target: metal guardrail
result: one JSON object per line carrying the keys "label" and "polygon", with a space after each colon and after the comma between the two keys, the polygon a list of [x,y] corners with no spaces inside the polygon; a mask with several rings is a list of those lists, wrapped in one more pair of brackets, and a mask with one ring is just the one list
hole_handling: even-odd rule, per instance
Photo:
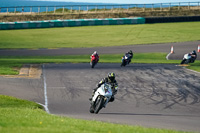
{"label": "metal guardrail", "polygon": [[25,6],[5,7],[0,7],[0,14],[7,14],[5,15],[14,14],[75,14],[98,13],[118,13],[138,12],[158,11],[162,11],[179,10],[200,10],[200,2],[177,2],[175,3],[162,3],[142,4],[122,4],[110,5],[112,4],[104,5],[68,5],[48,6]]}

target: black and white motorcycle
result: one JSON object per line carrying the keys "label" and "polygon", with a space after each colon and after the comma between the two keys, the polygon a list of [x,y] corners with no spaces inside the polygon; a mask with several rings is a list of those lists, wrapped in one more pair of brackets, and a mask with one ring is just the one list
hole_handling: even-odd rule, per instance
{"label": "black and white motorcycle", "polygon": [[92,97],[90,109],[90,113],[93,113],[98,114],[98,113],[104,106],[105,108],[108,102],[109,102],[111,98],[113,93],[112,94],[111,84],[107,83],[105,83],[101,85],[96,91],[93,97]]}
{"label": "black and white motorcycle", "polygon": [[129,64],[130,60],[130,56],[131,55],[127,54],[123,56],[122,59],[121,67],[123,66],[127,66],[125,65]]}
{"label": "black and white motorcycle", "polygon": [[186,53],[188,54],[185,54],[182,61],[181,60],[181,64],[183,64],[194,63],[195,59],[194,57],[193,59],[190,53]]}

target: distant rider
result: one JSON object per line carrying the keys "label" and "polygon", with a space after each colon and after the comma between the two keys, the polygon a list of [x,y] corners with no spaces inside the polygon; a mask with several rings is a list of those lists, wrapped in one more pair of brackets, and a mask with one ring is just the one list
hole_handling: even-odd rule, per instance
{"label": "distant rider", "polygon": [[125,56],[128,57],[128,65],[130,63],[133,56],[133,53],[131,49],[129,52],[125,53]]}
{"label": "distant rider", "polygon": [[[107,83],[111,84],[112,88],[111,87],[112,91],[112,95],[113,94],[109,102],[113,102],[114,100],[114,96],[117,92],[118,84],[116,80],[115,79],[115,73],[111,72],[112,73],[108,73],[108,76],[104,78],[97,84],[97,88],[93,89],[93,93],[92,97],[93,97],[96,91],[102,84]],[[89,99],[92,100],[92,98]]]}
{"label": "distant rider", "polygon": [[92,55],[90,57],[93,61],[95,59],[96,62],[100,61],[99,60],[99,56],[97,52],[98,51],[94,51]]}
{"label": "distant rider", "polygon": [[195,59],[196,61],[197,55],[195,50],[193,50],[193,51],[188,54],[191,56],[191,61],[189,62],[194,63]]}

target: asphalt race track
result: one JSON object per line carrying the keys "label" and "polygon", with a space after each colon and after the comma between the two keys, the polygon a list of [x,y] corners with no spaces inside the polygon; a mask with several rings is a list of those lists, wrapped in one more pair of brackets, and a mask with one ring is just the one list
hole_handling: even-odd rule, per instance
{"label": "asphalt race track", "polygon": [[[131,64],[125,67],[120,67],[120,64],[110,63],[100,63],[93,69],[90,68],[89,63],[66,63],[64,64],[47,64],[43,65],[43,72],[40,79],[12,78],[7,78],[0,76],[0,94],[12,96],[28,100],[34,101],[47,106],[48,111],[52,114],[68,116],[70,117],[83,119],[104,121],[108,122],[142,126],[149,127],[171,129],[186,131],[195,131],[200,132],[200,73],[193,72],[179,66],[166,64]],[[116,72],[116,79],[119,85],[119,90],[114,102],[110,103],[97,114],[90,114],[89,111],[90,104],[88,100],[92,93],[92,90],[100,80],[106,76],[108,72]],[[186,51],[190,51],[189,47]]]}
{"label": "asphalt race track", "polygon": [[[103,54],[122,54],[127,52],[132,49],[133,53],[147,53],[160,52],[169,53],[171,50],[171,46],[173,46],[174,50],[174,54],[170,55],[169,59],[182,59],[184,54],[193,51],[191,50],[196,50],[196,52],[199,44],[200,46],[200,41],[193,41],[191,42],[185,42],[169,43],[153,44],[133,45],[124,46],[104,47],[98,47],[98,46],[94,48],[71,48],[51,49],[39,49],[35,50],[23,49],[17,50],[13,49],[13,50],[0,49],[0,56],[33,56],[52,55],[74,55],[91,54],[95,51],[97,51],[100,55]],[[198,57],[197,55],[197,59],[200,60],[200,53]]]}
{"label": "asphalt race track", "polygon": [[[120,67],[120,64],[99,64],[93,69],[89,68],[89,64],[75,64],[68,63],[64,64],[45,64],[43,70],[43,78],[39,79],[16,79],[0,77],[1,90],[1,94],[9,95],[45,104],[44,89],[44,83],[45,81],[47,94],[48,108],[51,114],[64,115],[76,118],[95,120],[100,120],[108,122],[119,123],[134,125],[140,125],[150,127],[173,129],[187,131],[200,131],[200,112],[199,114],[200,106],[200,74],[191,72],[186,69],[174,65],[144,64],[132,64],[126,67]],[[114,102],[110,103],[97,114],[89,114],[89,108],[90,104],[88,99],[91,95],[93,88],[100,79],[107,75],[107,73],[112,71],[116,73],[116,78],[119,84],[119,90]]]}

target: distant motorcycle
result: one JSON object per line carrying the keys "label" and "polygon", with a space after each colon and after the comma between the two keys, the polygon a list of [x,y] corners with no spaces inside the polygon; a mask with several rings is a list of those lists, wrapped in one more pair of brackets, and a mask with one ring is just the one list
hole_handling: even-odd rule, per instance
{"label": "distant motorcycle", "polygon": [[90,113],[93,113],[98,114],[98,113],[104,106],[105,108],[107,104],[110,100],[112,95],[112,91],[111,86],[109,83],[105,83],[101,85],[96,91],[93,97],[92,97],[90,109]]}
{"label": "distant motorcycle", "polygon": [[181,64],[183,64],[194,63],[195,59],[192,58],[191,54],[187,53],[188,54],[185,54],[182,61],[181,60]]}
{"label": "distant motorcycle", "polygon": [[94,67],[98,62],[99,60],[100,59],[95,56],[92,56],[91,59],[91,63],[90,61],[91,68],[95,68]]}
{"label": "distant motorcycle", "polygon": [[125,65],[129,64],[130,60],[130,56],[131,55],[127,54],[123,56],[122,59],[121,67],[123,66],[127,66]]}

